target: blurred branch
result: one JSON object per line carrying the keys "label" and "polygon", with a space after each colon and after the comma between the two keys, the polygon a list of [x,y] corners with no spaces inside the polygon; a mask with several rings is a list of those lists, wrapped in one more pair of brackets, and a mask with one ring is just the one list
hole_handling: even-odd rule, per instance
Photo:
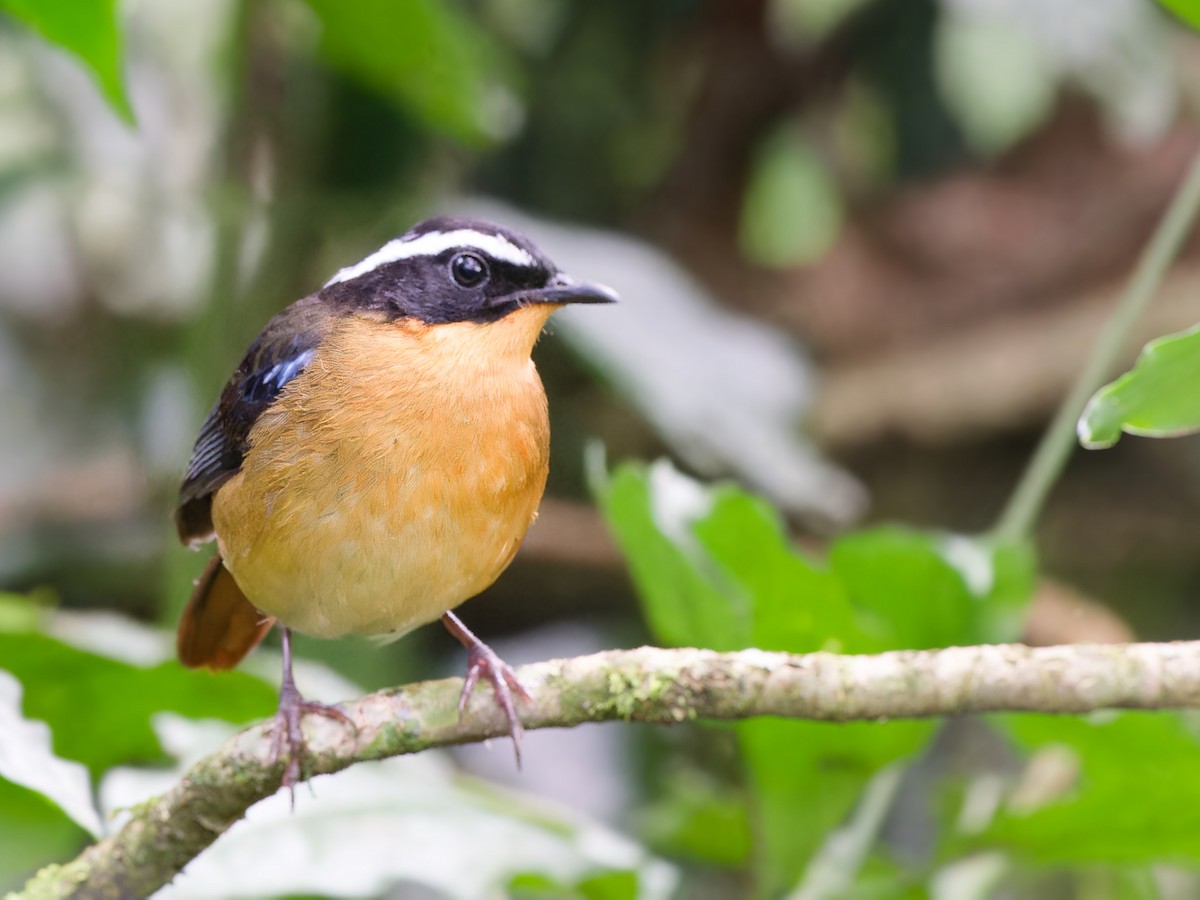
{"label": "blurred branch", "polygon": [[[524,666],[517,672],[533,698],[522,716],[527,729],[576,726],[580,723],[618,720],[671,724],[698,718],[735,719],[767,715],[840,722],[1006,711],[1080,713],[1109,708],[1165,709],[1200,705],[1200,643],[1081,645],[1033,648],[1013,644],[849,656],[824,653],[792,655],[754,650],[726,653],[703,650],[639,648]],[[283,765],[268,765],[269,742],[261,724],[240,732],[216,752],[192,767],[174,789],[134,809],[121,829],[68,864],[44,868],[15,898],[150,896],[260,801],[278,790]],[[489,697],[477,697],[461,720],[454,709],[462,680],[447,679],[378,692],[343,705],[357,731],[317,716],[305,719],[308,776],[337,772],[355,763],[502,736],[508,731],[502,714]]]}
{"label": "blurred branch", "polygon": [[[897,436],[921,446],[945,446],[1034,425],[1051,416],[1076,378],[1118,300],[1120,287],[1107,284],[1064,292],[1060,301],[1034,308],[1008,309],[1005,314],[959,325],[947,333],[854,355],[826,366],[820,398],[809,426],[821,446],[845,451]],[[1193,257],[1176,265],[1161,286],[1157,301],[1131,326],[1126,347],[1136,347],[1156,337],[1192,326],[1200,319],[1200,264]]]}

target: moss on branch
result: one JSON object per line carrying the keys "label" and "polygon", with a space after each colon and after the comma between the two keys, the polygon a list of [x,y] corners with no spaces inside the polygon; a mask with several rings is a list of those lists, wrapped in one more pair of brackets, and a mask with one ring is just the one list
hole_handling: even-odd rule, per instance
{"label": "moss on branch", "polygon": [[[639,648],[529,665],[517,671],[534,701],[519,707],[526,729],[569,727],[586,722],[623,720],[673,725],[693,718],[736,719],[764,715],[836,721],[925,717],[1001,711],[1079,713],[1108,708],[1161,709],[1200,706],[1200,641],[1163,644],[1090,645],[1032,648],[1019,645],[996,645],[851,656],[822,653],[792,655],[754,650],[726,653],[689,649]],[[120,830],[66,864],[44,868],[13,898],[144,897],[171,881],[180,870],[243,816],[249,807],[278,790],[283,766],[268,763],[269,742],[260,724],[238,733],[216,752],[194,765],[173,789],[136,809]],[[484,689],[478,691],[461,720],[455,710],[461,679],[446,679],[377,692],[343,705],[355,729],[322,717],[306,717],[306,777],[337,772],[355,763],[506,735],[507,723]]]}

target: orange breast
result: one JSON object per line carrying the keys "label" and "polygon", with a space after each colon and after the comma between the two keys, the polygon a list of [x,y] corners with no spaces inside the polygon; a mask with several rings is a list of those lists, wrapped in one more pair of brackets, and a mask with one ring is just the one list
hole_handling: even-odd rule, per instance
{"label": "orange breast", "polygon": [[299,631],[328,638],[345,634],[399,634],[435,618],[490,585],[509,564],[536,513],[547,477],[549,434],[545,394],[529,354],[552,308],[533,306],[492,324],[384,324],[355,316],[343,320],[300,377],[291,382],[255,425],[241,472],[215,494],[213,520],[225,563],[247,596],[260,609]]}

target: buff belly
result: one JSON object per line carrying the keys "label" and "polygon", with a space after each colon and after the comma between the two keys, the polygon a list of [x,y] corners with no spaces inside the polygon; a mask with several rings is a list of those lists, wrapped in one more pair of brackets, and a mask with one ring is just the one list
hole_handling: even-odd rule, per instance
{"label": "buff belly", "polygon": [[[548,427],[545,395],[528,353],[537,331],[507,354],[474,343],[505,337],[471,325],[400,329],[382,341],[376,326],[351,319],[256,423],[241,471],[217,492],[212,510],[224,563],[253,604],[286,626],[314,636],[398,635],[432,620],[489,586],[511,561],[533,519],[545,485],[548,463]],[[366,343],[355,329],[373,327]],[[515,324],[540,330],[542,320]]]}

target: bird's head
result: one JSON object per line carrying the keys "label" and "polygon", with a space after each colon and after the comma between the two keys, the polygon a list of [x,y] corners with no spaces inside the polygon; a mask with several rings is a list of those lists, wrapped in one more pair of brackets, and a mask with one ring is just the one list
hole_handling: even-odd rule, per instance
{"label": "bird's head", "polygon": [[422,222],[356,264],[339,270],[320,292],[324,301],[388,319],[414,319],[429,325],[496,322],[523,308],[538,307],[541,312],[532,315],[543,323],[553,310],[565,304],[615,302],[616,294],[606,286],[578,282],[557,268],[526,236],[488,221],[457,217],[438,217]]}

